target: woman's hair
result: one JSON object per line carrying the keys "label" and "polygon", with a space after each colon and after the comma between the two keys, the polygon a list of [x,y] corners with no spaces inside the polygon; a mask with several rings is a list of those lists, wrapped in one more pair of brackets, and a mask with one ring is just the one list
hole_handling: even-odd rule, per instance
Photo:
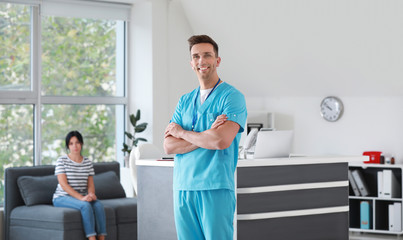
{"label": "woman's hair", "polygon": [[218,56],[218,46],[216,42],[210,37],[206,35],[194,35],[188,39],[189,47],[190,52],[192,48],[192,47],[197,44],[204,43],[208,43],[212,45],[215,53],[217,58]]}
{"label": "woman's hair", "polygon": [[84,143],[83,138],[81,134],[79,133],[81,132],[76,131],[72,131],[68,133],[65,139],[66,148],[68,151],[69,147],[69,144],[70,140],[72,137],[76,137],[81,144],[82,146]]}

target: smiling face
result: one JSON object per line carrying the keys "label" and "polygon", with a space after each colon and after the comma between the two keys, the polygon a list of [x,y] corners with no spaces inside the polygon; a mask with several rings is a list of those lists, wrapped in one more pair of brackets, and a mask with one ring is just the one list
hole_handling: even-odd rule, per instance
{"label": "smiling face", "polygon": [[210,88],[210,85],[215,83],[218,79],[218,75],[216,69],[219,65],[221,60],[216,54],[214,50],[213,45],[208,43],[201,43],[193,46],[191,50],[191,64],[192,68],[196,73],[201,84],[202,85],[205,85],[206,88]]}

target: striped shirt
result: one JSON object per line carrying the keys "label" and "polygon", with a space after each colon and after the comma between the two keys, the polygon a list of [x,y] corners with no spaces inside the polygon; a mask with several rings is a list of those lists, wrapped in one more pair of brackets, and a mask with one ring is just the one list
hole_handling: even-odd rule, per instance
{"label": "striped shirt", "polygon": [[[55,171],[55,175],[66,174],[68,184],[75,190],[79,193],[84,196],[87,194],[88,182],[88,177],[95,175],[94,170],[92,162],[86,157],[84,157],[82,162],[80,163],[75,162],[66,155],[65,156],[59,157],[56,164]],[[54,199],[61,196],[68,196],[69,194],[63,190],[63,189],[59,183],[53,196],[53,200]]]}

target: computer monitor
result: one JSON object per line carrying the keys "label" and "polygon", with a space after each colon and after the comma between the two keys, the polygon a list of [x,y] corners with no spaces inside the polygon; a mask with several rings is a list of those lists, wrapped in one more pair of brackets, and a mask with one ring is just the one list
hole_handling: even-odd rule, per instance
{"label": "computer monitor", "polygon": [[260,158],[276,158],[289,157],[291,152],[293,137],[293,130],[283,130],[281,131],[259,131],[257,135],[255,151],[254,152],[253,159]]}

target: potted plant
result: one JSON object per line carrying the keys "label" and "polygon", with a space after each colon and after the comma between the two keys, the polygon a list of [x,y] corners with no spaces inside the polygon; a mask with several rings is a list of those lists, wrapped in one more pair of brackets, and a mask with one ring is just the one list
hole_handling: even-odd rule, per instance
{"label": "potted plant", "polygon": [[124,154],[127,153],[125,157],[125,164],[128,168],[129,157],[130,153],[135,146],[136,148],[140,140],[141,141],[148,141],[144,138],[137,138],[135,137],[136,133],[140,133],[144,131],[147,127],[147,123],[137,123],[140,119],[141,115],[139,108],[136,113],[136,115],[132,114],[130,114],[129,119],[131,124],[133,128],[133,132],[131,133],[125,130],[125,134],[130,140],[128,144],[124,143],[123,142],[123,146],[122,150]]}

